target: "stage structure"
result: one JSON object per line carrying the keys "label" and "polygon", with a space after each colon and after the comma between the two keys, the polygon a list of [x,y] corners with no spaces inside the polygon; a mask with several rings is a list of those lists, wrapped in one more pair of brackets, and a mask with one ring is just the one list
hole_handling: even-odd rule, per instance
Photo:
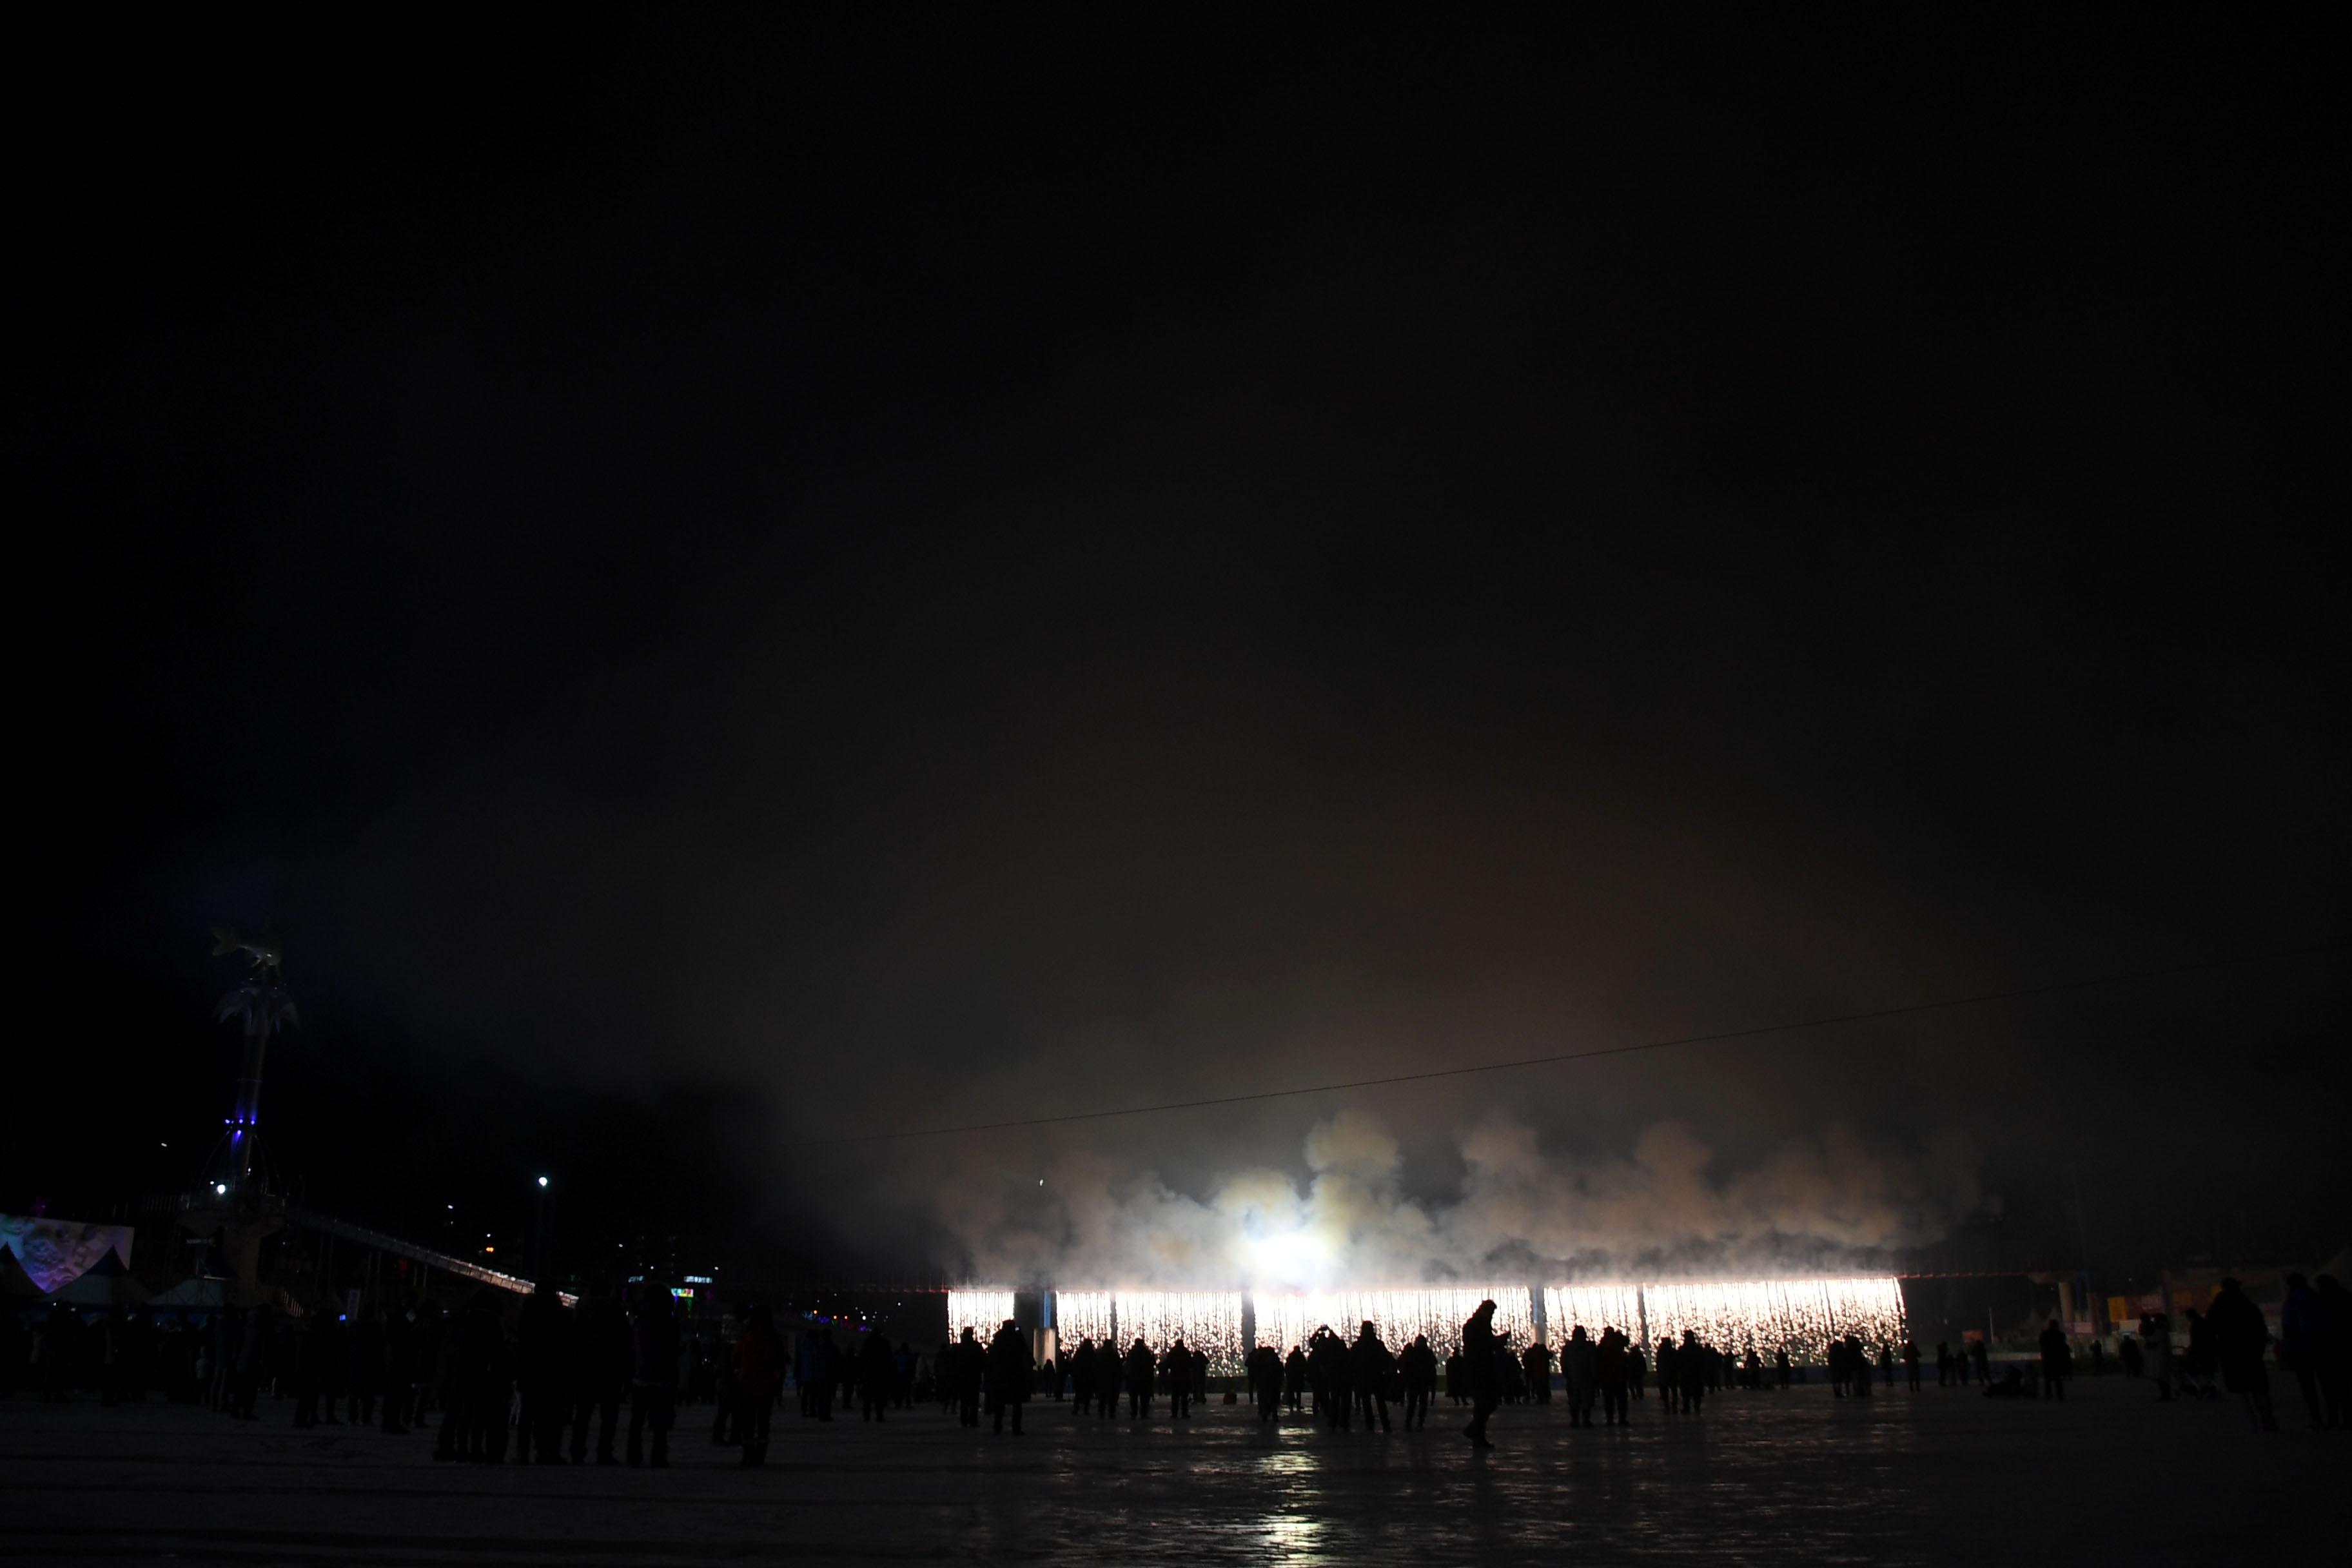
{"label": "stage structure", "polygon": [[[1540,1339],[1556,1348],[1580,1324],[1592,1340],[1612,1326],[1646,1346],[1692,1329],[1708,1345],[1738,1354],[1752,1346],[1766,1356],[1784,1347],[1795,1361],[1819,1363],[1832,1338],[1857,1333],[1871,1349],[1901,1343],[1906,1331],[1901,1285],[1894,1277],[1773,1280],[1344,1291],[1054,1291],[1047,1309],[1060,1346],[1071,1347],[1087,1338],[1128,1346],[1139,1336],[1158,1352],[1181,1333],[1188,1345],[1207,1351],[1213,1375],[1236,1376],[1252,1344],[1268,1344],[1286,1352],[1324,1325],[1352,1341],[1363,1321],[1370,1321],[1391,1350],[1424,1334],[1442,1354],[1458,1342],[1463,1323],[1484,1298],[1496,1300],[1495,1328],[1518,1347]],[[951,1333],[970,1324],[983,1340],[1013,1311],[1013,1293],[1006,1290],[951,1290],[947,1293]]]}

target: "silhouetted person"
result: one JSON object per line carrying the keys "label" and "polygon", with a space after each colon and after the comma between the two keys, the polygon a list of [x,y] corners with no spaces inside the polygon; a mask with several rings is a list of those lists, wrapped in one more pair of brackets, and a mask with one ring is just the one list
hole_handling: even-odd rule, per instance
{"label": "silhouetted person", "polygon": [[1496,1303],[1490,1300],[1482,1301],[1464,1325],[1462,1344],[1474,1417],[1463,1430],[1474,1447],[1482,1449],[1493,1447],[1487,1436],[1487,1423],[1500,1398],[1500,1372],[1493,1319]]}
{"label": "silhouetted person", "polygon": [[1180,1334],[1160,1360],[1160,1369],[1165,1375],[1171,1398],[1171,1418],[1188,1418],[1190,1414],[1193,1373],[1191,1354]]}
{"label": "silhouetted person", "polygon": [[1282,1354],[1270,1345],[1258,1345],[1252,1349],[1244,1362],[1252,1395],[1261,1424],[1272,1423],[1277,1418],[1281,1402],[1284,1367]]}
{"label": "silhouetted person", "polygon": [[1372,1321],[1363,1321],[1357,1339],[1349,1350],[1349,1380],[1367,1433],[1376,1416],[1382,1432],[1391,1431],[1388,1391],[1396,1368],[1395,1360],[1380,1337]]}
{"label": "silhouetted person", "polygon": [[988,1394],[993,1433],[1002,1434],[1008,1408],[1011,1415],[1013,1435],[1022,1436],[1023,1409],[1030,1395],[1036,1370],[1028,1341],[1013,1319],[1005,1319],[994,1335],[987,1351]]}
{"label": "silhouetted person", "polygon": [[1309,1375],[1308,1357],[1301,1347],[1295,1344],[1284,1360],[1283,1393],[1286,1406],[1294,1414],[1303,1412]]}
{"label": "silhouetted person", "polygon": [[[1656,1342],[1654,1363],[1664,1414],[1672,1417],[1679,1413],[1680,1386],[1675,1348],[1670,1336],[1662,1334]],[[1838,1351],[1832,1343],[1832,1363],[1833,1369],[1838,1363]]]}
{"label": "silhouetted person", "polygon": [[634,1357],[631,1328],[619,1293],[592,1288],[572,1321],[570,1369],[572,1412],[570,1455],[574,1465],[585,1462],[592,1420],[597,1428],[596,1461],[600,1466],[616,1464],[614,1449],[618,1411],[632,1382]]}
{"label": "silhouetted person", "polygon": [[1328,1325],[1320,1325],[1310,1338],[1307,1346],[1308,1380],[1315,1414],[1328,1428],[1342,1429],[1349,1424],[1348,1396],[1346,1390],[1344,1345]]}
{"label": "silhouetted person", "polygon": [[[476,1292],[463,1310],[451,1320],[444,1334],[443,1352],[448,1372],[440,1429],[433,1458],[444,1462],[483,1458],[480,1429],[487,1425],[487,1411],[499,1358],[497,1344],[504,1336],[487,1289]],[[503,1437],[504,1414],[500,1412],[499,1424]]]}
{"label": "silhouetted person", "polygon": [[1204,1350],[1195,1345],[1191,1352],[1190,1374],[1192,1398],[1197,1403],[1205,1404],[1208,1397],[1208,1358]]}
{"label": "silhouetted person", "polygon": [[770,1443],[772,1411],[781,1389],[784,1353],[782,1339],[774,1326],[772,1310],[764,1304],[754,1304],[734,1348],[737,1413],[735,1426],[742,1449],[741,1465],[763,1465]]}
{"label": "silhouetted person", "polygon": [[860,1351],[861,1365],[859,1378],[862,1420],[884,1421],[892,1397],[895,1376],[895,1362],[892,1347],[887,1337],[877,1332],[869,1334]]}
{"label": "silhouetted person", "polygon": [[1631,1397],[1634,1402],[1644,1399],[1644,1385],[1649,1369],[1641,1344],[1629,1338],[1627,1352],[1628,1383]]}
{"label": "silhouetted person", "polygon": [[1575,1324],[1561,1354],[1561,1366],[1572,1426],[1589,1426],[1598,1388],[1599,1372],[1596,1348],[1580,1324]]}
{"label": "silhouetted person", "polygon": [[1629,1401],[1631,1347],[1629,1337],[1613,1326],[1605,1327],[1594,1352],[1595,1372],[1606,1425],[1630,1425]]}
{"label": "silhouetted person", "polygon": [[2043,1382],[2052,1397],[2063,1402],[2065,1383],[2072,1376],[2072,1352],[2066,1337],[2057,1320],[2052,1319],[2039,1336],[2039,1344]]}
{"label": "silhouetted person", "polygon": [[632,1467],[645,1461],[646,1437],[650,1435],[650,1467],[667,1468],[668,1434],[674,1420],[677,1384],[680,1336],[669,1291],[647,1282],[641,1291],[632,1329],[632,1362],[626,1458]]}
{"label": "silhouetted person", "polygon": [[521,1405],[519,1459],[543,1464],[562,1464],[562,1427],[569,1403],[568,1373],[572,1333],[570,1318],[551,1281],[541,1281],[522,1307],[516,1335],[516,1358]]}
{"label": "silhouetted person", "polygon": [[381,1328],[382,1430],[395,1435],[405,1433],[415,1337],[407,1310],[396,1303],[383,1318]]}
{"label": "silhouetted person", "polygon": [[1438,1366],[1433,1349],[1429,1344],[1424,1334],[1417,1334],[1413,1342],[1400,1353],[1400,1368],[1404,1394],[1404,1422],[1407,1430],[1425,1429],[1432,1397],[1436,1384]]}
{"label": "silhouetted person", "polygon": [[383,1325],[374,1302],[365,1300],[355,1321],[349,1324],[346,1336],[346,1368],[342,1383],[347,1402],[346,1416],[353,1426],[373,1425],[384,1378]]}
{"label": "silhouetted person", "polygon": [[2301,1272],[2287,1275],[2280,1322],[2281,1358],[2294,1373],[2305,1404],[2311,1427],[2320,1429],[2326,1426],[2321,1375],[2324,1358],[2324,1308],[2317,1293]]}
{"label": "silhouetted person", "polygon": [[2206,1315],[2213,1341],[2213,1353],[2227,1391],[2243,1396],[2262,1430],[2277,1430],[2263,1355],[2271,1339],[2267,1319],[2234,1278],[2224,1279]]}
{"label": "silhouetted person", "polygon": [[1908,1389],[1913,1392],[1918,1392],[1922,1386],[1920,1368],[1921,1352],[1915,1340],[1906,1339],[1902,1345],[1902,1359],[1907,1379]]}
{"label": "silhouetted person", "polygon": [[1062,1359],[1068,1369],[1074,1415],[1083,1416],[1093,1413],[1097,1360],[1097,1348],[1091,1336],[1086,1336],[1075,1351],[1066,1352]]}
{"label": "silhouetted person", "polygon": [[1969,1353],[1979,1384],[1989,1381],[1990,1375],[1988,1347],[1984,1340],[1970,1342]]}
{"label": "silhouetted person", "polygon": [[1680,1385],[1681,1407],[1685,1414],[1701,1414],[1707,1383],[1707,1347],[1698,1341],[1695,1330],[1685,1329],[1681,1344],[1675,1351],[1675,1368]]}
{"label": "silhouetted person", "polygon": [[981,1401],[986,1380],[987,1347],[978,1342],[974,1327],[967,1325],[952,1348],[952,1379],[961,1426],[976,1429],[980,1423]]}
{"label": "silhouetted person", "polygon": [[1539,1342],[1530,1344],[1522,1354],[1521,1360],[1525,1377],[1538,1405],[1550,1404],[1552,1372],[1554,1358],[1549,1347]]}
{"label": "silhouetted person", "polygon": [[1460,1348],[1457,1344],[1450,1350],[1444,1363],[1446,1391],[1451,1403],[1459,1405],[1467,1402],[1468,1393],[1466,1363]]}
{"label": "silhouetted person", "polygon": [[1117,1415],[1123,1367],[1122,1357],[1115,1342],[1108,1335],[1097,1349],[1096,1385],[1099,1416],[1108,1418]]}
{"label": "silhouetted person", "polygon": [[2318,1276],[2315,1287],[2320,1306],[2319,1377],[2327,1428],[2341,1430],[2352,1426],[2352,1296],[2332,1274]]}

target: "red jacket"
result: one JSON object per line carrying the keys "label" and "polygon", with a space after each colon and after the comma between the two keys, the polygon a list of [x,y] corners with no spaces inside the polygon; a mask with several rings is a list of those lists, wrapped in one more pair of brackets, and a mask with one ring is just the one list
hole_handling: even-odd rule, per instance
{"label": "red jacket", "polygon": [[744,1330],[734,1349],[740,1396],[762,1401],[773,1397],[781,1386],[782,1346],[773,1329],[754,1323]]}

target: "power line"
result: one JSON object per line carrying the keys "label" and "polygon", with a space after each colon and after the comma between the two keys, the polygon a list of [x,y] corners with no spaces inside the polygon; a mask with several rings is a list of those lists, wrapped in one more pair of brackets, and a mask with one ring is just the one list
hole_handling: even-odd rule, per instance
{"label": "power line", "polygon": [[810,1140],[782,1146],[785,1152],[1028,1128],[1211,1108],[1496,1072],[1769,1036],[2181,975],[2263,963],[2281,962],[2343,951],[2347,943],[2333,944],[2193,963],[1724,1031],[1345,1081],[1111,1109]]}

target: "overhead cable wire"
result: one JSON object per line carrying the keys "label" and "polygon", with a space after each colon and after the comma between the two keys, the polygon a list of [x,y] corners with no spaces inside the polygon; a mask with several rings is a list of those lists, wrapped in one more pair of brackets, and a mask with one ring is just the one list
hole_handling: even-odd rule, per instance
{"label": "overhead cable wire", "polygon": [[986,1121],[866,1133],[797,1142],[781,1146],[784,1152],[949,1136],[1140,1116],[1383,1087],[1589,1060],[1770,1036],[2183,975],[2343,952],[2351,943],[2332,944],[2191,963],[1727,1030],[1363,1079],[1164,1102]]}

